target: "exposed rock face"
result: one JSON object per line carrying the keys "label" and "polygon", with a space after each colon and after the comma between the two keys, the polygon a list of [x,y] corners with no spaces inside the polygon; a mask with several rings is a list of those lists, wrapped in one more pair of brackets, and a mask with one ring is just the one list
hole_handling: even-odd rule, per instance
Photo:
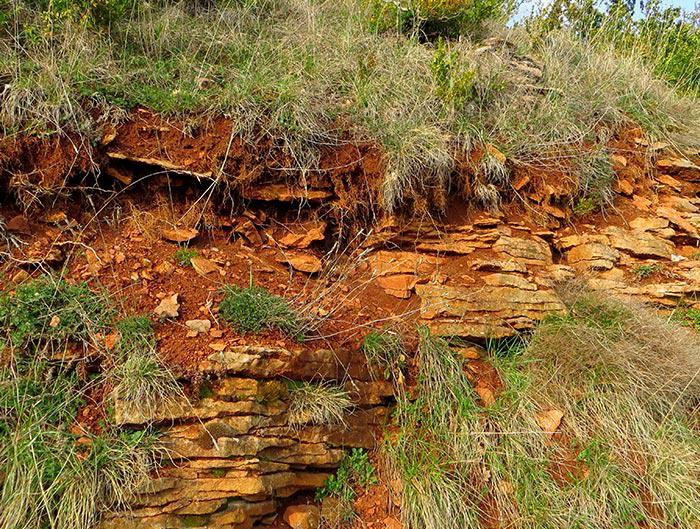
{"label": "exposed rock face", "polygon": [[421,316],[429,322],[432,331],[439,335],[452,336],[464,336],[472,338],[498,338],[510,335],[518,331],[531,328],[547,314],[564,312],[564,306],[554,293],[547,289],[538,289],[537,285],[520,276],[504,274],[493,274],[485,278],[485,283],[480,288],[437,285],[417,285],[417,292],[421,300]]}
{"label": "exposed rock face", "polygon": [[[117,423],[137,426],[150,421],[160,424],[164,434],[162,439],[172,455],[174,464],[162,469],[137,498],[129,512],[116,514],[102,521],[101,529],[163,529],[187,527],[246,528],[278,510],[277,499],[288,497],[302,490],[312,490],[322,485],[328,475],[343,457],[347,447],[371,448],[375,443],[373,431],[387,421],[388,411],[384,404],[392,392],[392,384],[382,381],[362,380],[362,373],[355,373],[355,378],[345,386],[357,408],[347,416],[345,425],[288,427],[286,412],[289,398],[286,380],[320,378],[328,379],[341,378],[348,372],[331,350],[304,350],[294,352],[281,348],[241,346],[215,353],[201,366],[203,373],[216,379],[207,387],[206,396],[192,403],[183,400],[166,403],[149,416],[116,400],[115,419]],[[307,518],[295,515],[294,520],[300,523]]]}

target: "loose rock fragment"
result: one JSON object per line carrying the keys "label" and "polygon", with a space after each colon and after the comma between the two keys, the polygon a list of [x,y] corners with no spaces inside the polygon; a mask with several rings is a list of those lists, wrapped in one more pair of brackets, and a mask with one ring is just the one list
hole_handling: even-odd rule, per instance
{"label": "loose rock fragment", "polygon": [[541,412],[536,415],[536,421],[542,430],[552,436],[560,426],[564,413],[556,408],[552,408]]}
{"label": "loose rock fragment", "polygon": [[173,294],[172,296],[166,297],[162,300],[158,306],[154,309],[154,313],[161,319],[170,318],[177,318],[179,315],[179,311],[180,305],[178,302],[178,294]]}
{"label": "loose rock fragment", "polygon": [[172,229],[163,229],[162,234],[163,238],[167,240],[172,242],[183,243],[188,242],[194,239],[199,234],[198,230],[191,228],[176,228]]}
{"label": "loose rock fragment", "polygon": [[211,328],[211,324],[210,320],[206,319],[199,319],[195,320],[186,320],[185,324],[190,330],[196,333],[208,333]]}
{"label": "loose rock fragment", "polygon": [[293,529],[318,529],[320,522],[320,513],[318,507],[311,505],[296,505],[294,506],[289,506],[285,511],[283,517],[286,523]]}

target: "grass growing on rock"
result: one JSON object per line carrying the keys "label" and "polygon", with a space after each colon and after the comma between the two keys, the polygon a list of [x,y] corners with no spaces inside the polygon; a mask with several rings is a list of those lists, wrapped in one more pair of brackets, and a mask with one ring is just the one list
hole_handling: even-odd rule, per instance
{"label": "grass growing on rock", "polygon": [[402,377],[402,370],[406,361],[406,353],[403,339],[400,334],[387,329],[380,332],[370,332],[363,338],[362,345],[362,350],[370,367],[377,366],[382,370],[384,376],[387,380],[392,379],[396,380]]}
{"label": "grass growing on rock", "polygon": [[175,397],[184,397],[182,390],[172,372],[160,362],[156,350],[156,343],[151,321],[144,315],[125,318],[115,323],[119,338],[115,346],[116,357],[114,366],[110,371],[109,375],[114,384],[114,393],[129,410],[137,410],[146,416],[153,414],[159,405],[166,404]]}
{"label": "grass growing on rock", "polygon": [[299,314],[288,301],[281,297],[270,293],[266,288],[250,284],[250,286],[243,288],[236,286],[225,286],[224,291],[224,297],[219,306],[219,313],[222,318],[230,323],[239,333],[259,333],[265,330],[279,330],[291,336],[298,337],[299,330],[302,328],[303,322]]}
{"label": "grass growing on rock", "polygon": [[477,402],[460,363],[444,343],[423,333],[420,347],[418,385],[399,401],[398,434],[387,440],[388,462],[403,484],[402,507],[406,527],[448,528],[456,518],[461,527],[478,528],[487,520],[518,529],[589,527],[628,528],[641,524],[651,528],[692,527],[700,521],[700,445],[693,426],[693,415],[700,392],[700,344],[695,335],[658,316],[649,308],[570,288],[564,295],[569,310],[565,316],[551,317],[541,324],[528,342],[491,350],[491,360],[498,371],[503,386],[494,404],[486,408]]}
{"label": "grass growing on rock", "polygon": [[325,426],[337,424],[345,425],[345,414],[352,409],[353,404],[348,392],[341,387],[329,382],[316,383],[312,382],[301,382],[292,385],[289,392],[288,424],[292,427],[297,428],[307,424]]}
{"label": "grass growing on rock", "polygon": [[[139,431],[120,428],[103,419],[98,425],[84,425],[79,422],[79,412],[85,405],[106,406],[94,400],[100,393],[100,386],[113,377],[113,373],[89,373],[87,357],[100,359],[109,366],[101,339],[114,324],[115,310],[106,295],[91,289],[85,284],[72,284],[56,277],[44,276],[19,285],[14,291],[0,294],[0,328],[11,356],[3,358],[0,372],[0,529],[68,529],[92,527],[104,512],[127,507],[137,489],[147,482],[165,453],[151,428]],[[126,359],[143,345],[153,343],[151,338],[143,337],[141,332],[145,326],[144,319],[130,318],[115,324],[126,341],[114,348]],[[83,348],[85,359],[56,352],[73,351],[76,346]]]}

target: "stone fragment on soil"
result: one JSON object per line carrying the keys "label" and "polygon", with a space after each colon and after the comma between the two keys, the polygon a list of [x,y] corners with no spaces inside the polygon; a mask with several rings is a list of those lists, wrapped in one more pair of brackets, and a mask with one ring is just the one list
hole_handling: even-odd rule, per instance
{"label": "stone fragment on soil", "polygon": [[154,309],[154,313],[161,319],[170,318],[177,318],[179,315],[179,311],[180,305],[178,302],[178,294],[173,294],[162,299],[158,306]]}
{"label": "stone fragment on soil", "polygon": [[567,262],[576,268],[580,269],[599,270],[610,270],[620,258],[620,252],[600,242],[589,242],[575,246],[565,254]]}
{"label": "stone fragment on soil", "polygon": [[287,252],[281,257],[280,261],[289,264],[293,269],[307,273],[319,273],[322,269],[322,261],[314,255],[306,253],[291,253]]}
{"label": "stone fragment on soil", "polygon": [[555,408],[551,408],[536,414],[536,422],[544,432],[550,435],[553,435],[559,427],[564,416],[562,411]]}
{"label": "stone fragment on soil", "polygon": [[614,226],[610,226],[602,230],[603,234],[608,236],[613,247],[635,256],[644,258],[655,257],[670,259],[672,254],[673,244],[669,241],[656,236],[652,233],[633,230],[627,230]]}
{"label": "stone fragment on soil", "polygon": [[283,515],[284,521],[293,529],[318,529],[320,522],[320,510],[314,505],[294,505],[287,507]]}
{"label": "stone fragment on soil", "polygon": [[197,320],[188,320],[184,323],[190,330],[196,333],[208,333],[211,328],[211,324],[210,320],[206,319],[201,319]]}
{"label": "stone fragment on soil", "polygon": [[202,275],[215,274],[219,274],[221,270],[220,267],[210,260],[203,257],[196,256],[191,258],[190,262],[193,268],[198,274]]}
{"label": "stone fragment on soil", "polygon": [[327,226],[326,222],[321,221],[317,223],[309,223],[287,226],[283,235],[278,238],[278,243],[286,247],[291,247],[301,249],[308,248],[314,241],[320,241],[324,239]]}
{"label": "stone fragment on soil", "polygon": [[162,230],[162,234],[163,238],[169,241],[179,243],[183,243],[188,242],[192,240],[197,237],[199,233],[198,230],[191,228],[175,228],[171,229],[166,229]]}
{"label": "stone fragment on soil", "polygon": [[373,274],[380,277],[397,274],[404,275],[412,274],[410,275],[429,276],[444,262],[444,258],[414,252],[381,250],[371,254],[368,260]]}
{"label": "stone fragment on soil", "polygon": [[700,167],[696,165],[688,159],[684,158],[664,158],[660,159],[656,162],[656,166],[660,168],[667,169],[671,168],[676,169],[689,169],[700,170]]}

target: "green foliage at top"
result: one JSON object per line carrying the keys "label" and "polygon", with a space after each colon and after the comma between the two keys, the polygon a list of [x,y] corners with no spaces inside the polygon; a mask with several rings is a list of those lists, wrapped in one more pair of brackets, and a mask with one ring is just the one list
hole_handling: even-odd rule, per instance
{"label": "green foliage at top", "polygon": [[603,4],[589,0],[557,0],[548,5],[537,17],[529,22],[544,34],[568,26],[582,39],[612,44],[621,52],[641,57],[659,74],[681,90],[700,94],[700,12],[684,13],[680,7],[666,7],[658,0],[642,3],[641,12],[635,12],[636,2],[612,2]]}
{"label": "green foliage at top", "polygon": [[54,345],[69,341],[86,342],[96,333],[105,331],[112,321],[115,312],[105,295],[92,291],[85,283],[71,284],[64,280],[48,276],[44,276],[17,286],[14,292],[0,293],[0,329],[13,347],[22,347],[29,343],[43,343]]}
{"label": "green foliage at top", "polygon": [[505,19],[513,10],[513,3],[500,0],[399,0],[395,2],[389,2],[381,0],[372,0],[370,22],[372,28],[380,31],[393,28],[409,34],[416,34],[429,39],[440,37],[455,38],[461,35],[468,35],[473,36],[479,33],[485,22],[496,19]]}
{"label": "green foliage at top", "polygon": [[363,449],[353,448],[345,456],[341,462],[336,473],[328,477],[323,486],[316,490],[316,499],[319,500],[329,496],[336,497],[347,502],[352,502],[356,497],[358,488],[365,488],[377,483],[376,471],[370,460],[367,452]]}
{"label": "green foliage at top", "polygon": [[245,288],[234,286],[225,286],[224,291],[224,298],[219,305],[219,315],[225,320],[232,324],[239,333],[259,333],[266,329],[271,330],[276,329],[292,336],[297,336],[301,323],[301,318],[287,300],[272,294],[263,287],[252,285]]}
{"label": "green foliage at top", "polygon": [[[228,115],[237,125],[241,137],[254,143],[262,130],[272,136],[301,174],[318,168],[318,144],[346,141],[348,134],[377,144],[386,155],[385,178],[381,186],[381,206],[391,211],[429,196],[436,209],[445,206],[445,194],[459,189],[487,206],[498,207],[500,190],[508,188],[507,167],[547,167],[571,177],[581,185],[574,200],[590,198],[599,208],[610,200],[609,170],[602,162],[606,143],[616,132],[636,123],[650,136],[682,147],[692,145],[700,127],[700,106],[696,100],[673,91],[662,79],[678,84],[682,93],[691,92],[697,70],[695,21],[676,24],[630,21],[632,29],[610,22],[586,33],[572,10],[551,23],[545,15],[510,30],[489,20],[509,11],[509,4],[492,0],[423,0],[407,2],[348,0],[302,4],[289,0],[220,1],[198,10],[189,2],[137,2],[106,17],[109,23],[78,23],[71,14],[48,35],[31,29],[42,23],[47,6],[61,10],[70,3],[17,1],[21,14],[11,11],[9,22],[0,29],[0,77],[6,80],[0,115],[0,127],[6,133],[72,131],[97,139],[104,116],[115,117],[114,106],[129,109],[140,106],[184,118],[195,127],[200,115]],[[496,146],[509,163],[485,155],[465,186],[455,186],[452,177],[466,154],[484,150],[485,145]],[[602,154],[582,165],[571,162],[588,149]],[[346,123],[342,131],[333,124]]]}

